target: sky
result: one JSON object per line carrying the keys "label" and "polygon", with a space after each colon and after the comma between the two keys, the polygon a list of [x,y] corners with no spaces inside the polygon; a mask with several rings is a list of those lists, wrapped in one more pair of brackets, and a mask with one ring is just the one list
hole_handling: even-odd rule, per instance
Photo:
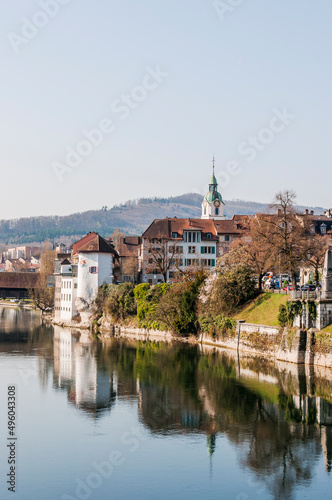
{"label": "sky", "polygon": [[270,203],[277,191],[293,188],[301,205],[331,207],[330,168],[330,151],[332,127],[332,67],[331,63],[332,29],[332,1],[322,0],[316,3],[311,0],[163,0],[10,0],[2,0],[0,22],[0,55],[2,63],[0,85],[1,120],[0,124],[1,176],[0,219],[53,214],[63,215],[108,206],[143,197],[168,197],[190,192],[206,193],[215,155],[215,171],[223,198]]}

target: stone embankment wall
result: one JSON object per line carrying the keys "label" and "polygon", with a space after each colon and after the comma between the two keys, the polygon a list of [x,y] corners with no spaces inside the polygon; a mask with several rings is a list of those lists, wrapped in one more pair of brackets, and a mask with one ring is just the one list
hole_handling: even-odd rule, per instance
{"label": "stone embankment wall", "polygon": [[207,335],[201,336],[200,341],[208,344],[227,348],[236,349],[241,352],[258,355],[282,361],[303,364],[322,366],[332,368],[332,337],[328,334],[313,329],[309,330],[303,330],[296,328],[283,328],[273,327],[243,323],[239,323],[234,331],[217,338],[213,338]]}
{"label": "stone embankment wall", "polygon": [[239,321],[233,330],[229,330],[226,334],[213,337],[204,333],[198,337],[189,337],[185,339],[173,336],[171,332],[159,331],[115,324],[107,316],[103,316],[98,322],[100,335],[102,339],[114,337],[122,337],[140,340],[168,341],[177,340],[200,343],[212,346],[227,348],[250,354],[267,357],[277,360],[299,364],[317,365],[332,368],[332,336],[313,329],[309,330],[303,330],[293,327],[284,328],[246,323]]}

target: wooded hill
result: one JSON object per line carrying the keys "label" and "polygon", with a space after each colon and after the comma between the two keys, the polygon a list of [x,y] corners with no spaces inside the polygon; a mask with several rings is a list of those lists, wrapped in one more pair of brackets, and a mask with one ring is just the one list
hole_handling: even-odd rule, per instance
{"label": "wooded hill", "polygon": [[[195,193],[188,193],[176,197],[164,198],[143,198],[115,206],[107,210],[94,210],[63,216],[44,216],[6,220],[0,220],[0,243],[8,245],[20,245],[36,243],[40,243],[49,238],[52,242],[69,244],[91,231],[95,231],[106,237],[110,236],[114,229],[119,228],[127,234],[141,234],[149,225],[153,219],[176,216],[180,218],[200,218],[201,212],[202,195]],[[228,219],[235,214],[252,214],[267,210],[267,204],[236,200],[234,201],[225,201],[225,213]],[[323,209],[317,206],[314,213],[322,213]]]}

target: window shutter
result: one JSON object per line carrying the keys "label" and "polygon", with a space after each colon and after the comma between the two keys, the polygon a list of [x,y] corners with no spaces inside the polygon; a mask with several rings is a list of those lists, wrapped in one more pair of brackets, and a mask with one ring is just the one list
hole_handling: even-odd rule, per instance
{"label": "window shutter", "polygon": [[211,263],[212,261],[212,267],[216,266],[215,265],[215,259],[212,259]]}
{"label": "window shutter", "polygon": [[215,247],[212,247],[212,254],[215,254]]}
{"label": "window shutter", "polygon": [[201,249],[201,253],[204,254],[205,253],[204,250],[204,246],[202,246]]}

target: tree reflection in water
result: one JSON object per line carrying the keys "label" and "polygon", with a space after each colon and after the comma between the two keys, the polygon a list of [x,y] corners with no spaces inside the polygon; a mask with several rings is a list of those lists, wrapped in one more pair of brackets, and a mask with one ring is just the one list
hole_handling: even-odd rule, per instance
{"label": "tree reflection in water", "polygon": [[[331,472],[332,456],[332,376],[326,369],[276,363],[250,357],[238,358],[236,352],[217,351],[212,348],[177,343],[171,344],[112,339],[104,343],[98,342],[79,332],[73,336],[70,330],[55,328],[53,338],[50,327],[38,324],[26,329],[22,324],[20,338],[6,339],[0,345],[0,350],[6,351],[21,342],[21,352],[38,356],[39,377],[44,388],[52,375],[54,389],[67,391],[68,401],[94,418],[100,418],[121,398],[138,406],[139,419],[153,435],[205,434],[212,472],[213,453],[218,449],[218,436],[226,436],[238,451],[240,469],[252,471],[276,499],[292,499],[296,488],[310,483],[316,462],[323,454],[327,473]],[[18,325],[15,313],[11,320]]]}
{"label": "tree reflection in water", "polygon": [[212,351],[200,352],[198,347],[180,344],[171,346],[161,343],[126,342],[114,340],[108,346],[104,345],[100,353],[103,363],[109,364],[110,368],[120,374],[119,379],[136,380],[135,389],[138,396],[140,420],[154,433],[165,434],[200,432],[207,435],[208,453],[212,456],[217,445],[216,438],[218,434],[226,435],[230,441],[241,448],[240,466],[251,470],[265,484],[276,499],[292,499],[295,487],[310,483],[314,465],[320,455],[324,453],[327,472],[331,470],[331,443],[332,405],[319,395],[322,387],[326,394],[328,386],[332,400],[332,387],[328,378],[324,379],[321,373],[317,373],[314,394],[312,376],[307,378],[303,367],[276,364],[252,358],[237,359],[236,354]]}

